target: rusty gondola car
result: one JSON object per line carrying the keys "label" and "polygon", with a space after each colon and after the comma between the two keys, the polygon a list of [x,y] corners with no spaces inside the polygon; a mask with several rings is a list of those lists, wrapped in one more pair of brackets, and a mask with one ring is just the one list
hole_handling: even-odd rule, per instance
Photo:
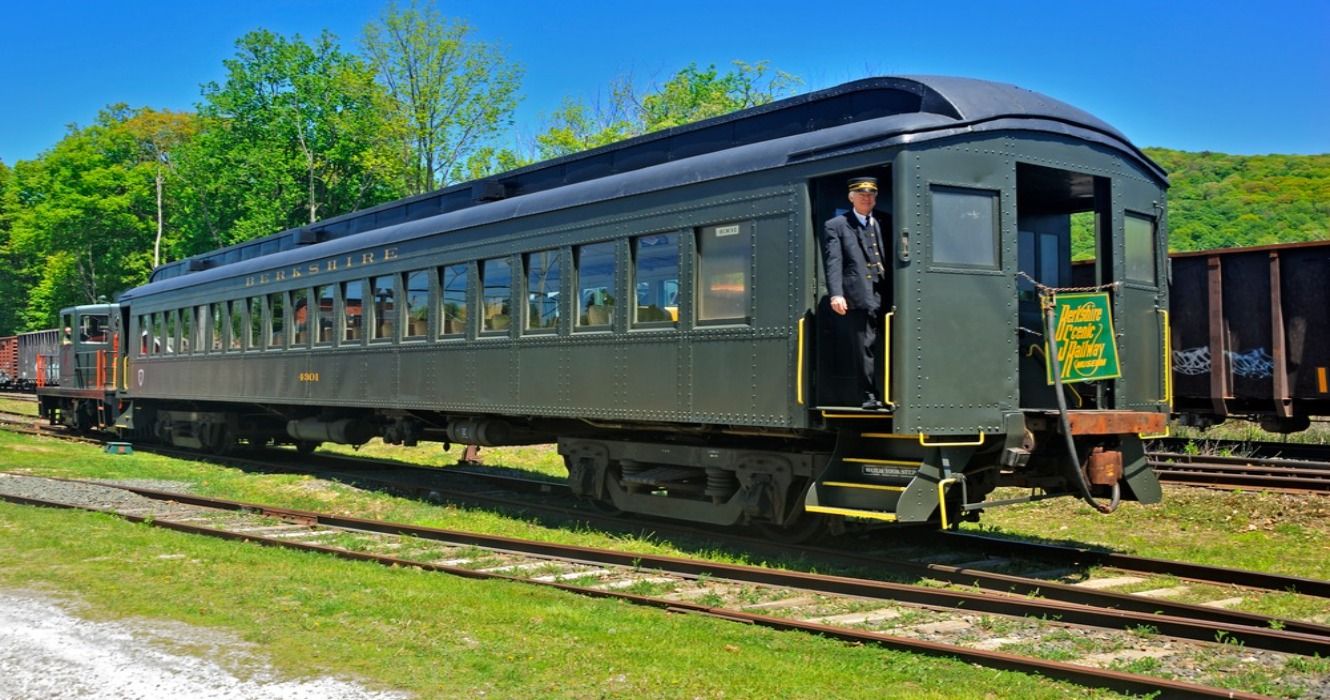
{"label": "rusty gondola car", "polygon": [[0,338],[0,390],[24,392],[32,392],[48,380],[53,380],[59,369],[59,331],[51,329],[24,333]]}
{"label": "rusty gondola car", "polygon": [[[752,523],[801,532],[811,521],[946,522],[977,515],[998,485],[1029,489],[1023,500],[1059,495],[1159,500],[1159,485],[1145,458],[1140,435],[1162,430],[1166,416],[1165,173],[1120,133],[1082,110],[1015,86],[957,78],[871,78],[548,161],[167,264],[108,309],[71,309],[72,324],[89,314],[110,324],[104,341],[76,340],[59,385],[41,393],[43,414],[67,423],[110,422],[134,435],[217,452],[248,445],[426,441],[486,445],[558,442],[576,493],[630,511],[724,525]],[[887,410],[864,410],[844,397],[856,370],[841,362],[826,304],[818,238],[822,222],[846,209],[846,179],[866,174],[882,184],[878,206],[892,215],[883,353]],[[1047,288],[1069,287],[1071,218],[1092,214],[1104,262],[1091,271],[1116,338],[1119,371],[1098,381],[1067,409],[1035,345]]]}
{"label": "rusty gondola car", "polygon": [[1174,408],[1181,422],[1205,427],[1232,417],[1255,419],[1268,431],[1286,433],[1307,429],[1313,416],[1330,416],[1330,286],[1330,242],[1321,241],[1176,253],[1171,256],[1172,296],[1189,301],[1174,308],[1172,323]]}

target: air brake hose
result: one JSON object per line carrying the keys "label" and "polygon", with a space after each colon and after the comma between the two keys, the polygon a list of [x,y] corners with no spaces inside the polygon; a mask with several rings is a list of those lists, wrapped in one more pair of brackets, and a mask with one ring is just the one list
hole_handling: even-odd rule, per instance
{"label": "air brake hose", "polygon": [[1072,433],[1062,379],[1058,348],[1054,325],[1054,306],[1051,294],[1043,294],[1043,300],[1045,333],[1049,347],[1048,356],[1055,385],[1061,428],[1064,435],[1069,459],[1068,465],[1073,479],[1083,499],[1101,513],[1113,513],[1120,503],[1120,484],[1115,482],[1112,488],[1112,498],[1110,504],[1106,506],[1095,499],[1081,469],[1081,464]]}

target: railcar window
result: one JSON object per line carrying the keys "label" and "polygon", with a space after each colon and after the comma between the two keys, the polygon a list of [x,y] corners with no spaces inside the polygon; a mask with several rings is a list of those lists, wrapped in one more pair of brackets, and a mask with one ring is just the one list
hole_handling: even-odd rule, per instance
{"label": "railcar window", "polygon": [[335,325],[335,288],[332,284],[317,288],[317,318],[318,328],[316,341],[320,344],[329,344],[333,341]]}
{"label": "railcar window", "polygon": [[511,290],[512,282],[511,265],[507,259],[499,258],[484,261],[481,273],[482,296],[483,300],[482,331],[507,331],[511,323]]}
{"label": "railcar window", "polygon": [[679,238],[677,232],[639,237],[633,240],[634,275],[633,280],[635,289],[634,324],[678,321]]}
{"label": "railcar window", "polygon": [[180,354],[189,354],[195,345],[194,341],[195,323],[194,324],[195,311],[194,307],[188,307],[180,311],[181,325],[181,335]]}
{"label": "railcar window", "polygon": [[997,214],[998,196],[995,192],[946,187],[933,187],[932,192],[932,259],[935,264],[954,265],[995,269],[999,267]]}
{"label": "railcar window", "polygon": [[1157,280],[1156,269],[1156,245],[1154,219],[1128,213],[1125,218],[1125,249],[1126,257],[1125,276],[1128,280],[1155,285]]}
{"label": "railcar window", "polygon": [[175,340],[178,327],[178,314],[177,310],[171,310],[165,313],[165,335],[166,341],[163,346],[164,354],[173,354],[176,346]]}
{"label": "railcar window", "polygon": [[752,225],[744,223],[700,228],[698,234],[698,321],[741,321],[747,319],[750,299],[752,255]]}
{"label": "railcar window", "polygon": [[262,303],[262,297],[250,297],[249,304],[249,327],[250,331],[249,348],[252,350],[258,350],[262,349],[263,312]]}
{"label": "railcar window", "polygon": [[467,298],[468,266],[464,264],[445,266],[441,271],[441,288],[442,292],[441,307],[441,335],[455,336],[464,334],[468,311]]}
{"label": "railcar window", "polygon": [[397,308],[395,296],[396,292],[395,287],[396,275],[386,275],[373,279],[372,288],[373,297],[374,329],[373,340],[389,340],[394,339]]}
{"label": "railcar window", "polygon": [[552,331],[557,329],[560,304],[560,275],[558,251],[543,251],[527,255],[527,288],[528,310],[526,324],[527,330]]}
{"label": "railcar window", "polygon": [[268,349],[283,349],[286,345],[286,306],[284,293],[274,293],[268,295],[269,337]]}
{"label": "railcar window", "polygon": [[163,353],[164,337],[164,328],[163,313],[157,312],[152,314],[152,355],[159,355]]}
{"label": "railcar window", "polygon": [[205,353],[207,349],[207,344],[208,308],[207,304],[194,307],[194,314],[195,322],[193,347],[195,352],[200,353]]}
{"label": "railcar window", "polygon": [[79,325],[79,340],[84,343],[105,343],[108,339],[108,317],[104,315],[86,314],[80,316]]}
{"label": "railcar window", "polygon": [[617,288],[616,245],[613,241],[580,246],[577,250],[577,298],[578,310],[577,323],[578,327],[603,328],[613,325]]}
{"label": "railcar window", "polygon": [[225,344],[225,322],[225,312],[222,303],[215,303],[210,306],[211,326],[212,333],[210,346],[211,352],[222,352]]}
{"label": "railcar window", "polygon": [[246,325],[245,326],[244,314],[246,303],[244,299],[238,299],[230,301],[230,330],[229,335],[230,349],[234,351],[239,351],[243,349],[243,341]]}
{"label": "railcar window", "polygon": [[363,336],[363,295],[364,285],[363,281],[358,280],[343,283],[342,288],[344,312],[343,341],[360,341]]}
{"label": "railcar window", "polygon": [[405,287],[406,317],[404,331],[405,339],[422,339],[428,335],[430,286],[429,272],[422,270],[407,273]]}
{"label": "railcar window", "polygon": [[293,342],[292,347],[308,347],[310,338],[309,333],[310,325],[309,320],[309,293],[307,289],[299,289],[291,292],[292,323],[293,333]]}
{"label": "railcar window", "polygon": [[139,356],[145,356],[149,354],[151,321],[149,315],[140,315],[138,318],[138,327],[140,330],[140,336],[141,340],[139,352]]}

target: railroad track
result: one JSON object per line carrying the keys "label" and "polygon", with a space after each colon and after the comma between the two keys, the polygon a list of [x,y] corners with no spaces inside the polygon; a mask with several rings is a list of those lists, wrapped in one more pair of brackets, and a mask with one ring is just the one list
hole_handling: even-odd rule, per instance
{"label": "railroad track", "polygon": [[[0,498],[16,503],[114,513],[129,520],[179,531],[326,554],[387,565],[407,566],[465,577],[499,579],[552,587],[581,595],[622,599],[637,604],[934,655],[945,655],[996,668],[1020,670],[1129,693],[1158,693],[1165,697],[1259,697],[1193,682],[1187,675],[1205,679],[1234,655],[1265,664],[1286,664],[1291,657],[1330,655],[1330,628],[1266,619],[1234,624],[1044,600],[1015,595],[948,589],[572,546],[368,520],[117,485],[0,474]],[[1106,652],[1067,663],[996,651],[1014,639],[1047,639],[1068,632],[1103,639]],[[1147,654],[1167,648],[1167,656],[1186,660],[1169,667],[1182,681],[1144,676],[1097,667],[1125,647]],[[988,615],[1017,619],[1018,623],[1000,626],[1001,634],[983,632]],[[1215,644],[1216,634],[1229,643]]]}
{"label": "railroad track", "polygon": [[0,392],[0,398],[14,400],[31,402],[35,403],[37,399],[36,395],[31,393]]}
{"label": "railroad track", "polygon": [[1150,452],[1149,463],[1164,482],[1232,489],[1266,490],[1286,492],[1330,492],[1330,462],[1282,458],[1158,452]]}
{"label": "railroad track", "polygon": [[[526,476],[493,467],[443,469],[382,460],[326,454],[300,455],[292,450],[255,450],[222,457],[160,446],[142,446],[146,450],[183,459],[209,461],[251,471],[271,473],[297,472],[362,488],[420,500],[459,502],[543,516],[555,526],[574,521],[630,533],[647,531],[709,543],[725,542],[737,550],[767,556],[800,557],[859,571],[888,571],[911,580],[932,579],[959,585],[1129,610],[1206,617],[1211,621],[1243,624],[1268,622],[1221,608],[1180,604],[1156,597],[1119,593],[1057,580],[1078,578],[1089,566],[1110,567],[1109,577],[1127,580],[1126,586],[1155,577],[1170,577],[1192,584],[1235,587],[1247,591],[1286,591],[1330,599],[1330,582],[1287,575],[1231,569],[1141,557],[1078,547],[1031,543],[917,529],[910,539],[926,541],[924,560],[864,552],[865,542],[856,539],[837,547],[773,542],[769,537],[706,529],[675,521],[609,514],[575,498],[564,481]],[[1041,570],[1045,576],[1013,575],[1002,570]],[[937,551],[947,552],[952,564],[937,558]]]}

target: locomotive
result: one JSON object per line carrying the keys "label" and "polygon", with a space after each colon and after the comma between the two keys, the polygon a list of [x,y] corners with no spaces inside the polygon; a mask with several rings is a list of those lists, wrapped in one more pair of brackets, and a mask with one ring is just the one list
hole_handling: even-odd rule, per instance
{"label": "locomotive", "polygon": [[[1112,126],[1074,107],[1016,86],[954,77],[871,77],[336,217],[161,266],[113,303],[62,311],[62,328],[75,329],[58,351],[58,378],[38,390],[42,416],[77,428],[114,426],[130,437],[220,453],[241,445],[387,442],[492,445],[558,443],[575,494],[627,511],[718,525],[755,524],[784,533],[846,521],[949,524],[997,504],[1073,494],[1109,511],[1105,500],[1159,501],[1161,488],[1146,461],[1141,436],[1163,432],[1169,409],[1166,174]],[[886,410],[865,410],[849,399],[857,371],[845,362],[828,307],[818,238],[822,222],[846,209],[845,182],[852,176],[875,176],[892,229],[883,232],[890,262],[880,351]],[[1084,289],[1070,290],[1072,221],[1090,221],[1099,254]],[[1109,362],[1115,371],[1075,378],[1069,370]],[[987,500],[999,485],[1023,488],[1016,498]]]}

